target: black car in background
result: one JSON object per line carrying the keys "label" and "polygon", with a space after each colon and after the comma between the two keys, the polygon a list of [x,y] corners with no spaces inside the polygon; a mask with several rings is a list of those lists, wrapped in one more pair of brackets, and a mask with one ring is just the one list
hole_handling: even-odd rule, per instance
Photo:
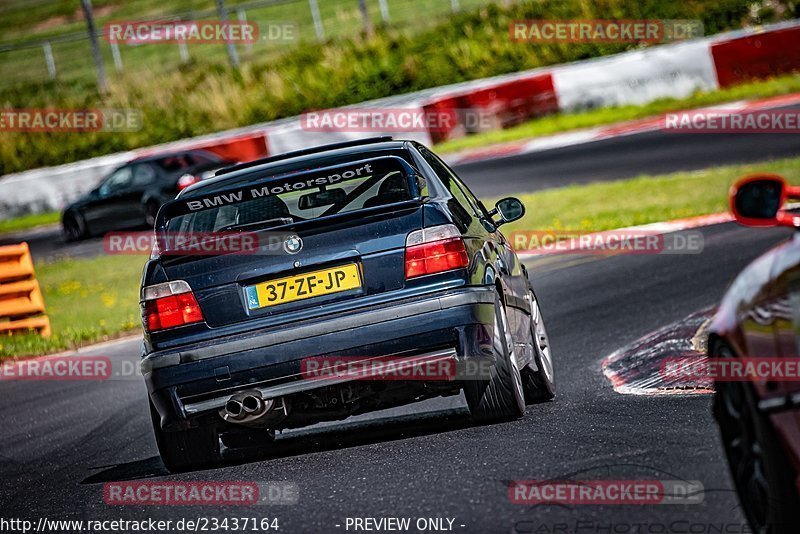
{"label": "black car in background", "polygon": [[[463,392],[472,415],[478,421],[500,421],[523,417],[526,404],[550,400],[555,394],[550,346],[537,299],[525,268],[498,227],[525,214],[520,200],[506,197],[489,212],[442,160],[417,142],[375,138],[299,151],[235,166],[187,189],[157,213],[156,236],[213,235],[224,241],[243,232],[258,238],[256,253],[191,254],[164,248],[145,265],[141,293],[144,334],[142,371],[147,385],[156,441],[164,463],[173,472],[211,465],[220,459],[220,442],[230,448],[256,443],[268,446],[277,431]],[[394,366],[422,373],[370,376],[353,371]],[[315,374],[329,362],[329,373]]]}
{"label": "black car in background", "polygon": [[91,191],[68,206],[62,214],[62,224],[65,240],[72,241],[110,231],[146,226],[153,226],[157,212],[164,203],[172,199],[183,189],[213,175],[216,170],[234,163],[223,159],[210,152],[202,150],[189,150],[148,156],[132,160],[116,169]]}

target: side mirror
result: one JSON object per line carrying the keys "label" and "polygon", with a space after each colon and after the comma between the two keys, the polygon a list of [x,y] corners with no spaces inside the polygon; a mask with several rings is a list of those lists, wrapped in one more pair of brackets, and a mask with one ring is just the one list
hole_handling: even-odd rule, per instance
{"label": "side mirror", "polygon": [[761,173],[747,176],[739,180],[731,189],[729,197],[730,209],[737,222],[746,226],[761,227],[786,226],[797,226],[794,216],[782,210],[787,198],[800,196],[800,188],[788,186],[782,176],[775,174]]}
{"label": "side mirror", "polygon": [[525,212],[524,206],[520,200],[512,197],[508,197],[496,202],[495,209],[490,212],[490,215],[500,214],[501,221],[494,221],[497,226],[520,219],[524,216]]}

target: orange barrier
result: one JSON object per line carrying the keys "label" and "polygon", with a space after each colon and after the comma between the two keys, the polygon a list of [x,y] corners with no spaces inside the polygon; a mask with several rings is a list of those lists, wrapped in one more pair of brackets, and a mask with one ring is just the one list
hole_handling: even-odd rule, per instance
{"label": "orange barrier", "polygon": [[34,269],[32,260],[27,243],[0,247],[0,284],[11,281],[29,279],[33,275]]}
{"label": "orange barrier", "polygon": [[197,145],[196,148],[209,151],[225,159],[240,162],[246,162],[265,157],[269,154],[266,136],[261,132],[237,136],[236,137]]}
{"label": "orange barrier", "polygon": [[41,291],[35,276],[33,263],[27,243],[0,247],[0,334],[26,333],[32,330],[37,332],[44,337],[49,337],[51,333],[49,318],[45,315],[45,307]]}

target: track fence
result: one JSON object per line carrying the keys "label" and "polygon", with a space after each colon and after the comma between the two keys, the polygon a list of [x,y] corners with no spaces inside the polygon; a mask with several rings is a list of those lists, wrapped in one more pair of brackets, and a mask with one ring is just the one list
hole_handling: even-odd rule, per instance
{"label": "track fence", "polygon": [[[106,26],[111,22],[156,21],[189,23],[221,19],[218,3],[223,3],[229,21],[233,23],[247,22],[259,28],[259,36],[254,42],[234,44],[235,53],[241,65],[253,61],[266,62],[302,42],[334,41],[368,33],[383,25],[409,32],[419,31],[447,19],[455,12],[490,4],[488,0],[386,0],[255,0],[240,2],[233,0],[202,0],[203,9],[158,14],[158,17],[116,16],[113,10],[95,8],[94,15],[102,61],[108,76],[144,72],[168,72],[197,59],[222,63],[230,62],[230,54],[225,43],[117,43],[109,42]],[[5,43],[0,40],[0,88],[21,83],[54,80],[72,83],[81,81],[91,83],[96,79],[96,68],[85,22],[76,16],[59,26],[68,32],[44,31],[34,38],[21,37]],[[0,17],[14,9],[25,9],[25,2],[11,2],[0,8]]]}

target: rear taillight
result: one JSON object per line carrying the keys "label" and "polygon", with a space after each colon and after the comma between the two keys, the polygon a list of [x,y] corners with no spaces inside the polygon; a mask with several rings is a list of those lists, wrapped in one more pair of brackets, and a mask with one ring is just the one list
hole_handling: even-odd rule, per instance
{"label": "rear taillight", "polygon": [[406,240],[405,263],[405,277],[408,279],[467,267],[469,263],[469,258],[460,233],[454,225],[443,225],[414,231],[409,234]]}
{"label": "rear taillight", "polygon": [[187,282],[180,280],[145,287],[142,292],[143,306],[143,321],[145,329],[150,332],[172,328],[204,321],[202,312]]}
{"label": "rear taillight", "polygon": [[180,191],[202,180],[200,177],[190,174],[185,174],[180,177],[177,183],[177,190]]}

